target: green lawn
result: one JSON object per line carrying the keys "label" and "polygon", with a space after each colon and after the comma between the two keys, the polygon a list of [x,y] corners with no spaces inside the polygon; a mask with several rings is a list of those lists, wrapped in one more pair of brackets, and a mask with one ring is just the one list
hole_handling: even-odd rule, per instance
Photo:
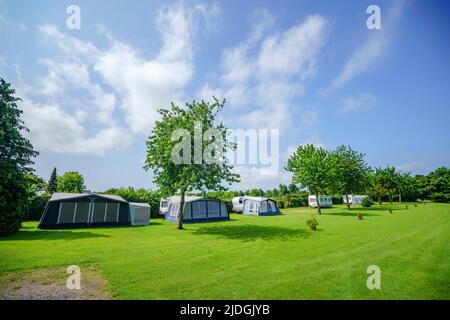
{"label": "green lawn", "polygon": [[[323,210],[323,214],[318,217],[319,227],[316,233],[307,229],[305,222],[315,210],[308,208],[284,209],[282,215],[270,217],[256,217],[231,214],[231,221],[185,225],[186,231],[175,230],[175,224],[153,219],[151,225],[144,227],[105,228],[53,231],[36,229],[36,223],[24,223],[19,233],[0,240],[0,279],[5,272],[38,268],[63,267],[74,264],[87,268],[95,267],[102,271],[115,298],[120,299],[450,299],[450,204],[430,204],[414,206],[394,205],[392,215],[386,210],[388,206],[374,206],[369,209],[354,208],[350,213],[342,206]],[[382,270],[381,290],[369,290],[366,286],[368,265],[378,265]],[[359,212],[364,212],[364,220],[360,221],[354,216]]]}

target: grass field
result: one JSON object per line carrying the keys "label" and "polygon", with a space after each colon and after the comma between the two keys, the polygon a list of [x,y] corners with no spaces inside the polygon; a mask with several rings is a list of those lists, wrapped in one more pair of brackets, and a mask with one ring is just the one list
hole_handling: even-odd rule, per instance
{"label": "grass field", "polygon": [[[231,221],[185,225],[186,231],[175,230],[175,224],[153,219],[151,225],[143,227],[132,227],[68,230],[39,230],[33,222],[24,223],[19,233],[0,239],[0,279],[12,271],[24,271],[40,268],[66,267],[74,264],[84,268],[98,268],[107,280],[109,290],[116,299],[450,299],[450,204],[430,204],[414,206],[394,205],[392,214],[387,211],[388,206],[374,206],[368,209],[356,208],[349,212],[342,206],[324,210],[318,218],[319,226],[316,233],[307,229],[305,222],[315,210],[308,208],[285,209],[280,216],[258,217],[231,214]],[[378,265],[381,269],[381,290],[369,290],[366,286],[368,265]],[[360,221],[355,217],[358,212],[364,212],[364,219]]]}

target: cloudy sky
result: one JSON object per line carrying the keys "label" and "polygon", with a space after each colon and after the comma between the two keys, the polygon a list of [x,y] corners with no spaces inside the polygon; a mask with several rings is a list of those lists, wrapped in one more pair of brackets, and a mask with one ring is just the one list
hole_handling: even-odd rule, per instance
{"label": "cloudy sky", "polygon": [[[145,140],[158,116],[155,109],[195,99],[209,99],[213,94],[228,101],[220,118],[232,129],[280,129],[279,170],[268,175],[259,166],[243,165],[236,167],[243,181],[232,189],[256,187],[267,188],[290,182],[290,176],[282,170],[287,158],[297,145],[311,143],[332,149],[341,144],[347,144],[366,154],[370,166],[397,165],[401,170],[424,174],[442,165],[450,166],[450,131],[448,127],[450,116],[450,30],[449,3],[442,1],[222,1],[50,1],[0,0],[0,75],[13,85],[22,99],[23,118],[30,131],[29,138],[40,153],[35,165],[38,174],[47,179],[54,166],[61,173],[74,169],[84,174],[88,189],[97,190],[120,186],[153,187],[151,174],[142,169],[145,152]],[[373,3],[381,8],[381,30],[368,30],[366,9]],[[67,6],[77,4],[81,11],[81,29],[67,29]]]}

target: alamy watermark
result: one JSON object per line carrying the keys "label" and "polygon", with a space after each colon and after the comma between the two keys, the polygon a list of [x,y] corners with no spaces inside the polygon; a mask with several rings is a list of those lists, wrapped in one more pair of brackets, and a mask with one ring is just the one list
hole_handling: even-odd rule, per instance
{"label": "alamy watermark", "polygon": [[[233,166],[246,165],[253,165],[260,168],[262,174],[272,174],[279,170],[280,153],[279,142],[279,129],[228,129],[225,135],[222,131],[215,129],[210,129],[203,131],[202,123],[198,121],[194,123],[193,137],[188,129],[178,129],[173,131],[171,138],[176,143],[171,152],[171,158],[174,164],[222,164],[226,161]],[[235,145],[237,148],[227,148],[226,144]]]}
{"label": "alamy watermark", "polygon": [[71,265],[67,267],[67,274],[71,274],[70,275],[67,279],[66,283],[66,287],[71,290],[75,289],[80,290],[81,288],[81,270],[79,266],[75,265]]}
{"label": "alamy watermark", "polygon": [[372,275],[367,278],[366,285],[369,290],[377,289],[381,289],[381,270],[379,266],[375,265],[369,265],[367,269],[367,273]]}
{"label": "alamy watermark", "polygon": [[69,5],[66,10],[66,13],[70,15],[69,16],[66,21],[66,27],[70,30],[79,29],[77,30],[81,29],[81,10],[79,6],[77,5]]}

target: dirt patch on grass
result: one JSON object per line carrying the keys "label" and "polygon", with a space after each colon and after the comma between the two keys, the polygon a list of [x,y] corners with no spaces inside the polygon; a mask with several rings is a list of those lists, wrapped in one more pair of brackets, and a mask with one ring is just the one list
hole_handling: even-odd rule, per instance
{"label": "dirt patch on grass", "polygon": [[81,267],[81,289],[67,289],[66,282],[70,274],[67,274],[66,269],[62,268],[53,268],[37,269],[29,271],[25,271],[9,272],[4,274],[0,274],[0,300],[103,300],[112,299],[112,295],[108,289],[106,281],[102,274],[99,270],[92,267]]}

